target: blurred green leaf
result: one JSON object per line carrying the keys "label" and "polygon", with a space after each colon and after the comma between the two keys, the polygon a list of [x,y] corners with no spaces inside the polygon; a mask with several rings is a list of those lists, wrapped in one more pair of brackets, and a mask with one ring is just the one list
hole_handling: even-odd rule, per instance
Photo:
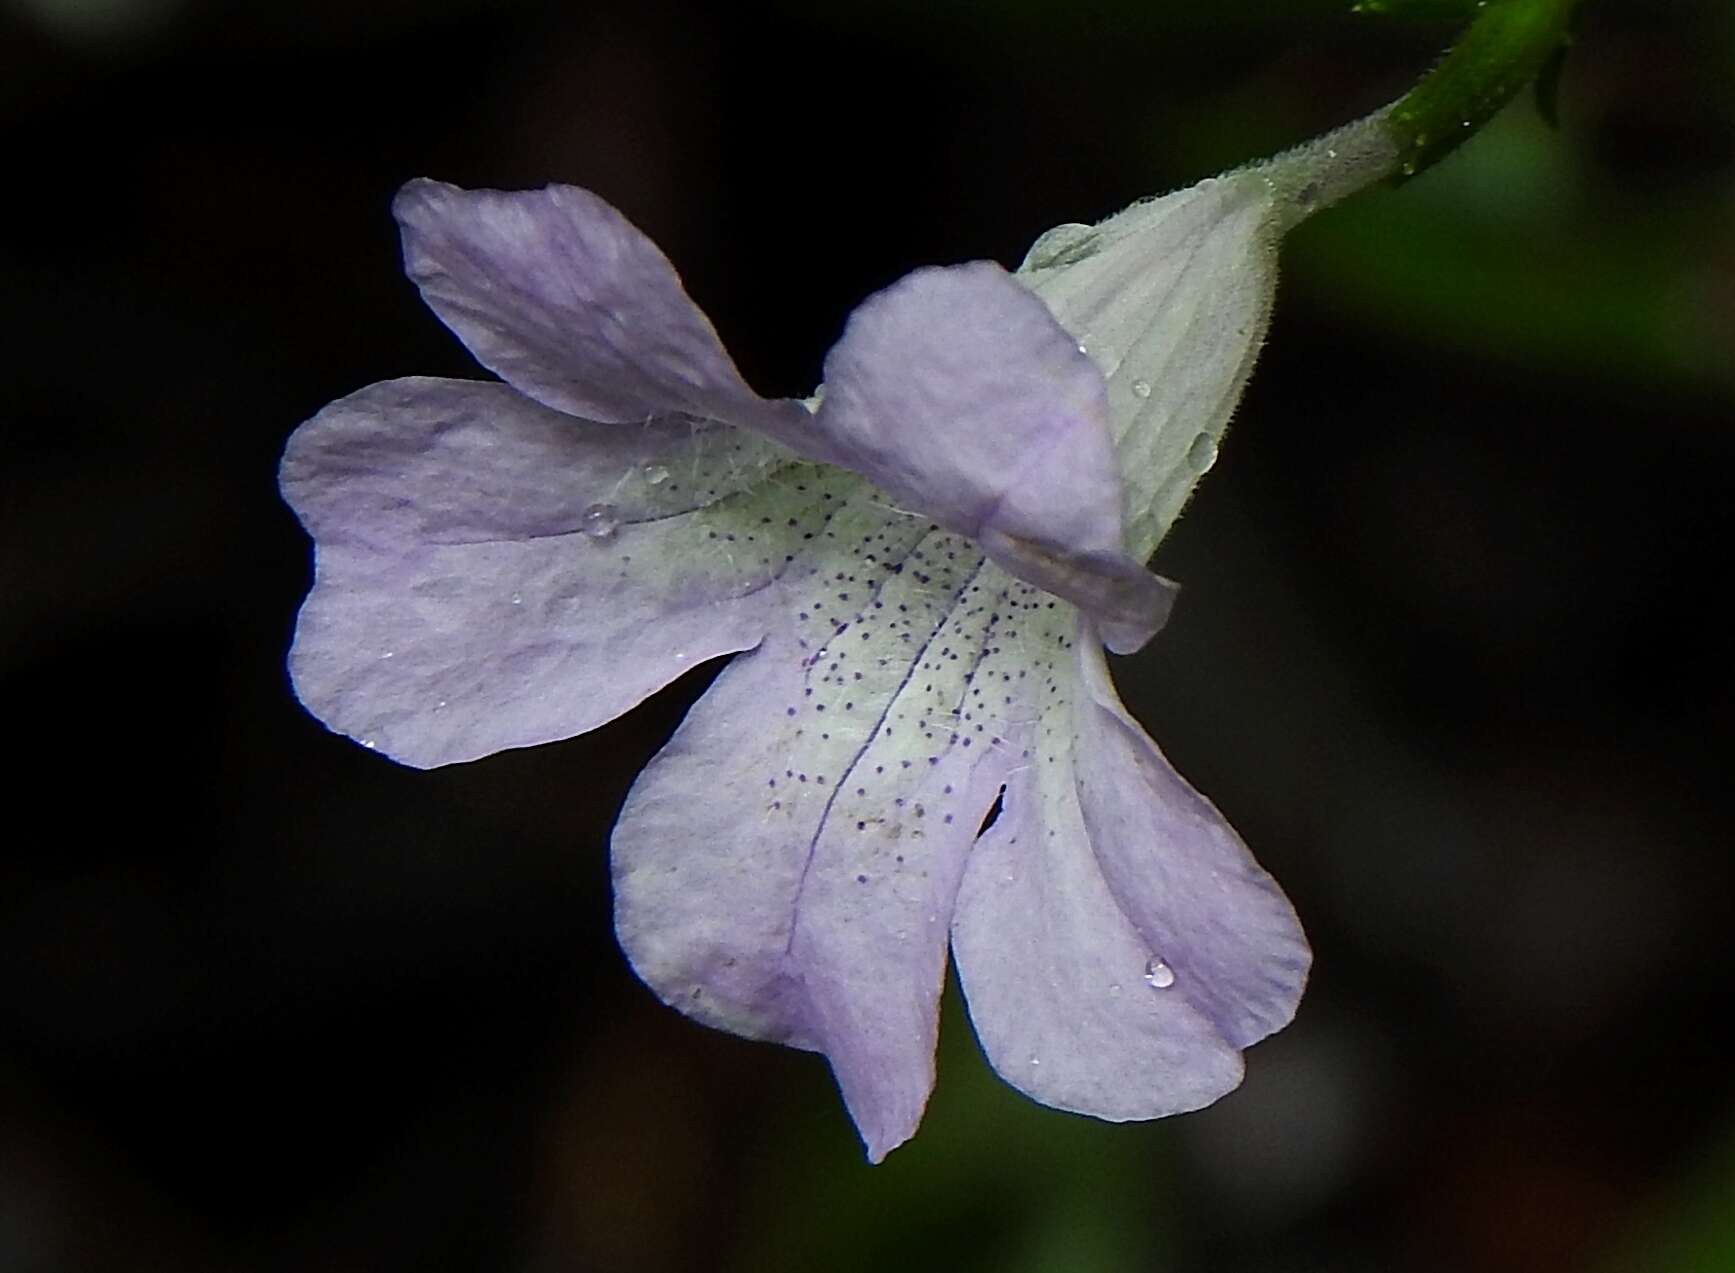
{"label": "blurred green leaf", "polygon": [[1569,44],[1561,44],[1543,66],[1534,83],[1534,99],[1539,115],[1553,128],[1559,128],[1558,102],[1560,82],[1570,48]]}
{"label": "blurred green leaf", "polygon": [[1613,1251],[1598,1267],[1605,1273],[1629,1273],[1637,1269],[1649,1273],[1726,1273],[1735,1268],[1735,1127],[1729,1127],[1695,1172],[1658,1200],[1647,1219],[1618,1241]]}
{"label": "blurred green leaf", "polygon": [[1113,1125],[1040,1107],[997,1079],[975,1045],[964,1004],[954,982],[943,1003],[938,1085],[918,1135],[876,1167],[869,1167],[837,1101],[791,1100],[788,1123],[777,1130],[759,1195],[746,1201],[739,1273],[876,1273],[933,1268],[953,1273],[1116,1273],[1163,1268],[1160,1234],[1165,1216],[1173,1215],[1158,1150],[1168,1142],[1161,1124]]}
{"label": "blurred green leaf", "polygon": [[1303,226],[1293,237],[1288,259],[1292,272],[1336,309],[1391,332],[1490,360],[1603,383],[1724,393],[1735,386],[1729,298],[1707,253],[1733,250],[1725,203],[1715,190],[1687,191],[1616,208],[1611,192],[1596,187],[1581,155],[1522,105],[1506,112],[1460,155],[1393,194],[1364,196]]}

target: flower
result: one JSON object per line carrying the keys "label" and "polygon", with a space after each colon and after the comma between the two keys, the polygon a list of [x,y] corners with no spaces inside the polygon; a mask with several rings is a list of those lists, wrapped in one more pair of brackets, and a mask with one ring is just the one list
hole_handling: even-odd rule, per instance
{"label": "flower", "polygon": [[1291,1020],[1310,958],[1293,909],[1218,812],[1178,776],[1114,695],[1101,649],[1134,650],[1162,624],[1171,588],[1141,567],[1209,460],[1251,366],[1269,312],[1275,242],[1287,223],[1384,162],[1376,141],[1348,131],[1285,158],[1042,237],[1016,278],[988,262],[918,271],[860,305],[826,361],[824,390],[812,403],[764,400],[748,388],[657,248],[598,197],[566,186],[508,195],[413,181],[396,201],[408,271],[435,312],[501,383],[410,378],[374,385],[329,406],[295,432],[282,463],[282,490],[316,541],[316,573],[290,656],[297,694],[330,727],[409,765],[433,766],[579,734],[614,718],[700,661],[737,654],[632,789],[612,837],[617,933],[637,973],[664,1000],[707,1025],[825,1053],[874,1161],[914,1133],[931,1086],[940,991],[950,945],[979,1038],[998,1073],[1039,1102],[1115,1120],[1154,1117],[1207,1105],[1239,1082],[1242,1049]]}

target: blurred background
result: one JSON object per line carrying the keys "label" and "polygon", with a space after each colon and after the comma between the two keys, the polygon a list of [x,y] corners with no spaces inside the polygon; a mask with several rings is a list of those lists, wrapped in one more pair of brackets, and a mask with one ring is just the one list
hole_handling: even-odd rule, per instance
{"label": "blurred background", "polygon": [[1270,1271],[1735,1271],[1735,888],[1735,674],[1726,615],[1735,486],[1735,10],[1709,0],[1591,0],[1550,130],[1525,99],[1440,169],[1322,216],[1291,238],[1275,328],[1221,460],[1156,562],[1187,587],[1169,630],[1116,673],[1125,698],[1185,774],[1218,802],[1294,899],[1318,949],[1313,984],[1293,1027],[1251,1051],[1245,1087],[1203,1114],[1116,1127],[1037,1108],[993,1079],[953,995],[944,1015],[940,1083],[919,1137],[870,1169],[819,1059],[708,1032],[661,1008],[633,978],[612,939],[604,844],[617,803],[711,673],[697,673],[597,735],[439,772],[409,773],[325,732],[292,700],[281,663],[309,573],[309,545],[275,493],[274,463],[290,430],[331,398],[399,374],[478,374],[400,276],[389,197],[414,174],[489,187],[581,183],[616,203],[663,245],[760,390],[804,395],[851,305],[917,264],[988,256],[1014,265],[1035,236],[1301,140],[1397,96],[1449,41],[1452,26],[1352,16],[1346,3],[1120,0],[743,0],[727,6],[677,0],[0,0],[0,699],[10,738],[0,888],[0,1270],[354,1271]]}

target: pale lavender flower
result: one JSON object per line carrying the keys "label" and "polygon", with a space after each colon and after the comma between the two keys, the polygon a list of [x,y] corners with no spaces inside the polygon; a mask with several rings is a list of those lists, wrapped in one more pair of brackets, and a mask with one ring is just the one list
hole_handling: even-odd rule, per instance
{"label": "pale lavender flower", "polygon": [[937,1010],[950,944],[982,1046],[1003,1078],[1043,1103],[1117,1120],[1154,1117],[1206,1105],[1239,1082],[1242,1049],[1290,1021],[1310,959],[1292,908],[1216,810],[1177,775],[1113,693],[1101,647],[1132,651],[1163,623],[1171,590],[1141,567],[1211,457],[1263,337],[1277,236],[1309,206],[1376,175],[1389,158],[1366,129],[1041,240],[1016,278],[987,262],[918,271],[862,304],[826,360],[824,391],[811,403],[765,400],[749,389],[658,249],[595,195],[565,187],[509,195],[413,181],[396,201],[408,271],[435,312],[504,383],[418,379],[379,383],[328,407],[294,434],[283,461],[283,490],[317,542],[316,575],[290,658],[298,695],[330,727],[409,765],[434,766],[583,733],[615,717],[702,660],[738,653],[634,787],[612,836],[617,932],[634,968],[662,999],[708,1025],[825,1053],[874,1160],[913,1134],[932,1084]]}

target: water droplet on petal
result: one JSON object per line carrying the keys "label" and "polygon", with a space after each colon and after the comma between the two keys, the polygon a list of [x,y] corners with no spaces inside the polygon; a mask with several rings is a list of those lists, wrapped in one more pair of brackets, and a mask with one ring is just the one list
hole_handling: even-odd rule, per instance
{"label": "water droplet on petal", "polygon": [[1032,1056],[1029,1063],[1033,1066],[1039,1066],[1041,1063],[1040,1057]]}
{"label": "water droplet on petal", "polygon": [[620,522],[618,512],[612,505],[599,503],[586,508],[581,517],[581,525],[583,533],[592,540],[602,541],[612,538],[619,528]]}
{"label": "water droplet on petal", "polygon": [[1145,966],[1144,981],[1154,989],[1165,989],[1174,985],[1177,976],[1174,971],[1162,958],[1152,957]]}
{"label": "water droplet on petal", "polygon": [[387,650],[382,652],[379,657],[383,660],[394,658],[394,651]]}
{"label": "water droplet on petal", "polygon": [[1095,227],[1077,223],[1068,223],[1054,227],[1038,238],[1029,251],[1021,269],[1031,271],[1037,271],[1075,263],[1094,255],[1100,248],[1100,236]]}
{"label": "water droplet on petal", "polygon": [[1215,438],[1207,433],[1200,433],[1190,445],[1187,455],[1188,462],[1195,471],[1201,475],[1208,472],[1216,463],[1218,456],[1218,446]]}
{"label": "water droplet on petal", "polygon": [[511,604],[515,606],[522,605],[522,595],[515,593],[510,597]]}
{"label": "water droplet on petal", "polygon": [[659,485],[666,481],[670,475],[667,467],[660,464],[647,464],[643,470],[643,475],[647,483],[654,486]]}
{"label": "water droplet on petal", "polygon": [[1148,399],[1152,392],[1152,386],[1148,381],[1140,379],[1133,382],[1130,387],[1134,396],[1143,399]]}

